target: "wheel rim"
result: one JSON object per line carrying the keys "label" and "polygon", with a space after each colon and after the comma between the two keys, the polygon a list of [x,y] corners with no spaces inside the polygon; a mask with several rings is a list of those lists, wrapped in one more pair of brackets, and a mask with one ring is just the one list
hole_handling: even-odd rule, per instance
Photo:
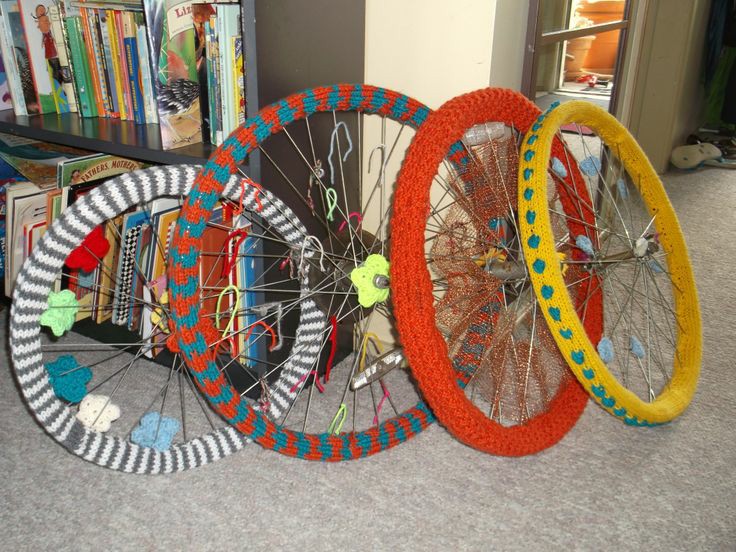
{"label": "wheel rim", "polygon": [[[472,381],[480,359],[487,353],[486,364],[494,365],[492,351],[505,351],[503,343],[493,347],[494,324],[498,322],[498,314],[483,313],[485,305],[477,305],[477,298],[495,293],[505,287],[497,282],[485,288],[480,283],[491,279],[487,270],[461,271],[466,280],[476,286],[476,293],[467,294],[460,310],[476,316],[463,327],[485,326],[474,338],[467,332],[465,342],[450,339],[451,353],[446,339],[436,325],[446,325],[443,319],[452,287],[461,288],[463,283],[450,286],[445,297],[434,296],[433,282],[439,274],[445,278],[451,269],[428,266],[426,244],[431,226],[426,217],[438,228],[445,224],[432,221],[436,207],[431,207],[430,187],[445,154],[455,167],[468,171],[457,180],[464,187],[479,180],[472,175],[475,153],[456,141],[470,128],[494,120],[522,131],[530,127],[540,110],[512,90],[486,89],[455,98],[431,115],[418,134],[407,155],[398,185],[392,229],[394,236],[392,277],[399,330],[406,347],[411,367],[427,400],[444,425],[460,440],[484,451],[504,455],[521,455],[537,452],[557,442],[577,421],[587,400],[581,388],[571,380],[563,381],[544,411],[540,410],[534,416],[509,423],[499,423],[498,412],[483,412],[463,390],[462,386]],[[585,321],[592,333],[600,326],[600,303],[593,295],[593,305]],[[474,201],[467,190],[456,190],[455,205],[470,204]],[[467,369],[457,385],[454,380],[451,361]],[[487,251],[494,243],[488,239],[471,239],[466,241]],[[504,216],[513,222],[513,205],[505,198]],[[462,354],[468,345],[481,349],[482,353]],[[515,254],[507,256],[518,266],[520,259],[517,245]],[[481,167],[480,182],[485,186],[487,167]],[[453,253],[462,253],[462,246]],[[481,223],[487,229],[488,220]],[[478,339],[478,334],[490,337]]]}
{"label": "wheel rim", "polygon": [[[666,422],[681,414],[693,397],[699,374],[701,351],[700,315],[693,276],[680,226],[660,181],[648,160],[629,133],[610,115],[587,102],[569,102],[547,112],[525,138],[529,158],[523,165],[519,180],[519,193],[527,193],[521,210],[531,215],[521,218],[526,255],[536,293],[544,306],[545,316],[571,369],[598,404],[630,425],[651,425]],[[567,261],[577,263],[600,280],[607,311],[602,339],[592,341],[579,332],[577,317],[569,312],[567,292],[559,291],[560,264],[548,261],[561,250],[575,251],[583,258]],[[551,225],[544,191],[550,178],[572,166],[579,166],[593,198],[587,209],[595,213],[595,222],[576,235],[557,235]],[[566,157],[558,157],[556,171],[550,163],[549,145],[554,136],[567,143]],[[560,337],[563,328],[571,338]],[[547,299],[540,297],[544,287]]]}

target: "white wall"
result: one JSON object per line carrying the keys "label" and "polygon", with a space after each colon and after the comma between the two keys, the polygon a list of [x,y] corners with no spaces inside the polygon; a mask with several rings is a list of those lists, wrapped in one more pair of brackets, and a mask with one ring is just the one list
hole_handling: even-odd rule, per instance
{"label": "white wall", "polygon": [[[434,108],[458,94],[487,86],[489,81],[496,0],[366,0],[365,82],[401,91]],[[504,4],[515,0],[497,0]]]}
{"label": "white wall", "polygon": [[493,32],[490,71],[490,86],[509,88],[520,90],[522,81],[522,74],[529,3],[529,0],[496,0],[495,25]]}

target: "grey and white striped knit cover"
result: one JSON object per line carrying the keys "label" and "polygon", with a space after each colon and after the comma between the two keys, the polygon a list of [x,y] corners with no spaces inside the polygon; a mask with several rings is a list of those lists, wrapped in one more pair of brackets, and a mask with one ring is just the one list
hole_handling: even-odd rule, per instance
{"label": "grey and white striped knit cover", "polygon": [[[200,166],[151,167],[112,179],[81,198],[62,213],[44,235],[22,267],[15,284],[10,323],[10,343],[13,365],[22,394],[39,423],[61,444],[73,453],[99,465],[125,472],[148,474],[177,472],[215,461],[243,448],[248,439],[229,426],[162,451],[140,446],[123,439],[88,429],[75,418],[76,411],[57,398],[50,384],[42,358],[39,317],[47,308],[48,295],[67,257],[97,225],[118,215],[132,206],[163,196],[183,196],[189,192]],[[306,285],[306,275],[302,275],[302,302],[300,308],[300,322],[289,360],[285,363],[280,379],[271,387],[271,407],[269,413],[275,419],[290,405],[300,389],[291,390],[314,365],[319,354],[321,339],[326,330],[326,317],[309,297]],[[307,231],[289,208],[263,189],[259,197],[262,209],[257,213],[293,247],[296,257],[301,251]],[[222,194],[238,202],[240,194],[239,178],[233,176]],[[255,189],[251,188],[244,198],[245,209],[254,210],[256,206]],[[313,257],[317,252],[305,247],[305,257]]]}

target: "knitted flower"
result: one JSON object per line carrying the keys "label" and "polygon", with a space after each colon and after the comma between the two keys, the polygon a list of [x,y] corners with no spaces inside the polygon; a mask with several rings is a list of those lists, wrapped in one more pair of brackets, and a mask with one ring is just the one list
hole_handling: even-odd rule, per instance
{"label": "knitted flower", "polygon": [[92,430],[100,432],[105,432],[109,430],[113,421],[117,420],[121,414],[120,408],[111,402],[109,397],[105,395],[101,395],[89,394],[81,401],[76,418],[86,427]]}
{"label": "knitted flower", "polygon": [[88,367],[79,365],[76,359],[73,355],[63,355],[58,357],[55,361],[45,364],[48,374],[50,382],[55,393],[58,397],[71,403],[77,403],[81,401],[87,393],[87,384],[92,378],[92,372]]}
{"label": "knitted flower", "polygon": [[166,416],[162,417],[158,412],[153,411],[145,414],[140,420],[139,425],[131,432],[131,441],[141,446],[153,448],[160,451],[167,450],[171,445],[174,435],[180,430],[180,424],[178,420]]}
{"label": "knitted flower", "polygon": [[40,317],[40,324],[49,327],[55,336],[59,337],[73,326],[79,307],[75,294],[69,290],[63,290],[60,292],[50,292],[48,298],[48,308]]}
{"label": "knitted flower", "polygon": [[384,257],[378,254],[371,254],[366,259],[362,265],[351,272],[350,278],[358,293],[358,300],[361,306],[367,308],[372,306],[376,303],[385,301],[388,298],[389,292],[388,286],[384,287],[376,286],[377,280],[387,280],[389,272],[389,263]]}
{"label": "knitted flower", "polygon": [[90,272],[96,268],[100,262],[102,258],[106,255],[110,248],[109,242],[105,237],[102,225],[98,225],[88,234],[80,245],[70,253],[66,260],[66,265],[73,269],[78,269],[84,272]]}

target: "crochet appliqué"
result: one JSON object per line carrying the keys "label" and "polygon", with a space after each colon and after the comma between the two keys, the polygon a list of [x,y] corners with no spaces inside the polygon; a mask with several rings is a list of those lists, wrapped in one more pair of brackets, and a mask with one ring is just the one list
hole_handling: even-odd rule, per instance
{"label": "crochet appliqu\u00e9", "polygon": [[87,366],[80,366],[74,355],[63,355],[58,357],[55,361],[45,364],[51,385],[55,393],[58,397],[71,403],[77,403],[81,401],[87,393],[87,384],[92,378],[92,372]]}
{"label": "crochet appliqu\u00e9", "polygon": [[92,230],[78,247],[71,252],[67,258],[65,264],[72,269],[78,269],[84,272],[90,272],[96,268],[99,264],[101,259],[107,254],[110,248],[109,242],[105,237],[103,227],[99,225]]}
{"label": "crochet appliqu\u00e9", "polygon": [[81,401],[76,418],[86,427],[92,430],[100,432],[106,432],[110,429],[112,422],[118,419],[121,414],[120,408],[111,402],[109,397],[105,395],[101,395],[89,394]]}
{"label": "crochet appliqu\u00e9", "polygon": [[131,441],[141,446],[152,448],[160,451],[167,450],[171,445],[174,435],[179,431],[180,427],[179,421],[173,418],[162,416],[157,412],[147,412],[141,419],[138,426],[131,432]]}
{"label": "crochet appliqu\u00e9", "polygon": [[40,324],[49,327],[54,335],[58,337],[62,335],[67,331],[71,329],[75,321],[79,306],[74,292],[67,290],[63,290],[60,292],[50,292],[48,298],[48,309],[41,316],[39,320]]}
{"label": "crochet appliqu\u00e9", "polygon": [[361,306],[368,308],[372,306],[376,303],[385,301],[388,297],[389,291],[388,287],[376,287],[375,282],[377,277],[388,278],[389,270],[389,263],[384,257],[378,254],[372,254],[367,257],[362,265],[351,272],[350,278],[358,293],[358,300]]}

